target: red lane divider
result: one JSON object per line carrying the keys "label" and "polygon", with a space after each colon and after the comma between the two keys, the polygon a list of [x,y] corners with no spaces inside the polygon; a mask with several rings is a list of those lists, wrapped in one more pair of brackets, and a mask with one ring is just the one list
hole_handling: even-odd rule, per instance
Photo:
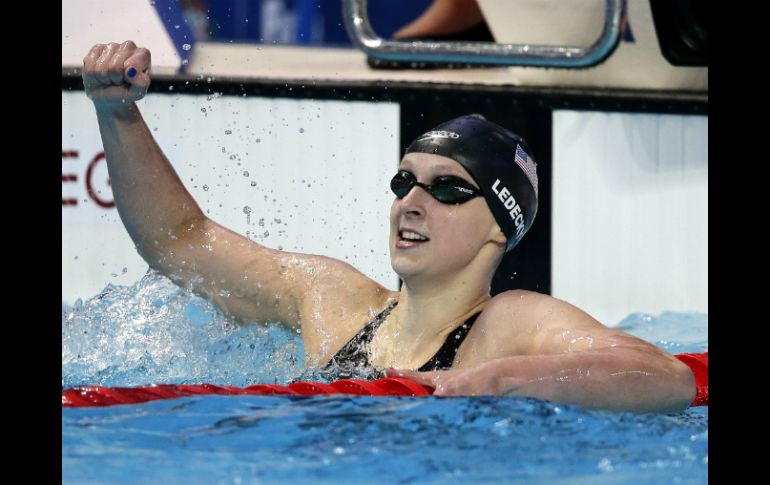
{"label": "red lane divider", "polygon": [[696,396],[690,406],[699,406],[708,405],[708,351],[701,354],[693,353],[684,353],[675,355],[676,358],[689,366],[694,375],[696,383]]}
{"label": "red lane divider", "polygon": [[94,407],[145,402],[154,400],[175,398],[193,395],[299,395],[344,394],[384,396],[427,396],[433,393],[433,389],[403,378],[384,378],[373,381],[351,379],[341,380],[327,384],[318,382],[297,382],[286,386],[260,384],[241,388],[233,386],[219,386],[210,384],[192,385],[173,385],[163,384],[151,386],[130,388],[122,387],[107,388],[100,386],[86,386],[62,390],[62,407]]}
{"label": "red lane divider", "polygon": [[[130,404],[195,395],[299,395],[344,394],[380,396],[430,396],[434,389],[403,378],[383,378],[373,381],[346,379],[329,383],[313,382],[297,382],[286,386],[280,385],[257,384],[243,388],[232,386],[221,386],[209,384],[191,385],[175,385],[163,384],[141,387],[120,387],[108,388],[100,386],[86,386],[62,390],[62,407],[96,407],[120,404]],[[690,353],[679,354],[674,356],[689,366],[693,372],[696,382],[696,396],[691,405],[696,406],[708,405],[708,351],[702,354]]]}

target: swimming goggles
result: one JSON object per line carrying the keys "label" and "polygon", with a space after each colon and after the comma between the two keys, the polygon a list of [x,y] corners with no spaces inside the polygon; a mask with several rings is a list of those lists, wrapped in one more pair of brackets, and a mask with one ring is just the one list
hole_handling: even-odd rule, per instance
{"label": "swimming goggles", "polygon": [[391,181],[391,189],[397,198],[401,199],[407,195],[414,186],[419,186],[428,192],[433,198],[442,203],[447,204],[462,204],[474,198],[482,195],[481,191],[464,180],[455,176],[440,176],[435,178],[432,183],[427,185],[419,182],[413,174],[405,170],[401,170],[395,175]]}

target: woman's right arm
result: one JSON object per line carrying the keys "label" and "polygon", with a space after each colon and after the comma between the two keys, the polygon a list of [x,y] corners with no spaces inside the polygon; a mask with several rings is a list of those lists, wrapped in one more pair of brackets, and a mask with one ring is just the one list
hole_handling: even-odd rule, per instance
{"label": "woman's right arm", "polygon": [[135,103],[145,95],[149,84],[150,52],[129,42],[95,45],[84,59],[83,79],[87,95],[94,103],[106,158],[111,186],[119,214],[139,253],[152,268],[171,278],[177,285],[190,287],[197,293],[214,302],[227,313],[241,321],[278,321],[297,327],[300,323],[300,312],[314,285],[320,268],[325,268],[324,277],[356,280],[365,292],[374,291],[380,286],[344,263],[326,258],[271,250],[219,225],[206,217],[185,187],[152,136]]}

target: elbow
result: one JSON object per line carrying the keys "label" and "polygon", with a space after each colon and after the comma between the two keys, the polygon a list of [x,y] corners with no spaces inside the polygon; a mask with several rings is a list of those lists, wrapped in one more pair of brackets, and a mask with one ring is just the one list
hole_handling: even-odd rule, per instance
{"label": "elbow", "polygon": [[688,408],[695,398],[696,394],[696,384],[694,375],[688,366],[674,358],[672,358],[670,374],[670,385],[666,387],[668,391],[666,397],[662,400],[661,404],[665,403],[665,407],[661,411],[666,412],[677,413],[682,412]]}
{"label": "elbow", "polygon": [[190,249],[206,244],[206,235],[209,228],[209,219],[204,218],[189,218],[171,227],[159,227],[133,238],[138,253],[149,265],[153,269],[162,273],[166,273],[177,267],[181,255],[188,253]]}
{"label": "elbow", "polygon": [[676,413],[682,412],[688,408],[696,397],[696,381],[693,373],[689,366],[670,354],[656,349],[655,365],[656,369],[653,373],[659,378],[658,392],[651,395],[657,395],[658,407],[657,412]]}
{"label": "elbow", "polygon": [[146,262],[151,270],[155,271],[168,276],[176,269],[174,262],[174,256],[176,252],[175,248],[161,241],[155,240],[151,241],[146,241],[141,244],[136,244],[135,248],[140,257]]}
{"label": "elbow", "polygon": [[679,403],[682,410],[686,409],[692,403],[696,396],[696,382],[695,377],[691,369],[685,364],[675,359],[675,374],[677,378],[679,393]]}
{"label": "elbow", "polygon": [[650,360],[651,355],[647,352],[643,353],[649,362],[646,373],[653,379],[646,378],[642,380],[647,382],[637,389],[637,396],[633,403],[625,410],[635,412],[680,413],[686,410],[696,397],[696,381],[691,369],[673,356],[660,351]]}

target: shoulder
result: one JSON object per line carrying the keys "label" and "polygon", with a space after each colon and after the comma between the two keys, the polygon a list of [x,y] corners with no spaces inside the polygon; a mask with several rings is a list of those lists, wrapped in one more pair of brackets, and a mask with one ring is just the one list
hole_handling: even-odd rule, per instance
{"label": "shoulder", "polygon": [[530,349],[532,336],[530,329],[531,325],[537,312],[536,308],[541,307],[551,300],[550,296],[526,290],[511,290],[499,294],[488,301],[467,338],[467,349],[461,348],[457,358],[469,366],[493,359],[514,355],[520,355],[526,353]]}
{"label": "shoulder", "polygon": [[562,302],[548,295],[528,290],[509,290],[495,296],[488,302],[479,318],[480,323],[491,333],[500,336],[509,336],[519,340],[535,331],[538,324],[542,320],[542,316],[552,312],[554,308],[559,306]]}
{"label": "shoulder", "polygon": [[543,317],[547,320],[559,320],[563,317],[568,317],[573,320],[595,323],[599,323],[587,313],[570,303],[546,294],[525,290],[510,290],[494,296],[486,306],[484,311],[498,317],[502,317],[511,312],[516,312],[524,316],[535,317]]}
{"label": "shoulder", "polygon": [[321,256],[310,256],[309,262],[313,269],[310,275],[309,289],[301,304],[301,320],[303,339],[306,355],[315,363],[325,362],[377,314],[398,299],[399,293],[388,289],[362,273],[351,265],[342,261]]}
{"label": "shoulder", "polygon": [[488,306],[493,304],[496,306],[521,304],[551,300],[556,300],[552,296],[534,291],[519,289],[514,290],[509,290],[498,294],[491,299]]}
{"label": "shoulder", "polygon": [[366,306],[381,306],[388,300],[399,293],[391,291],[347,262],[324,256],[312,255],[307,257],[308,265],[312,269],[308,271],[310,282],[309,292],[317,299],[318,295],[335,300],[335,306],[350,307]]}
{"label": "shoulder", "polygon": [[519,336],[526,335],[534,339],[538,335],[544,335],[569,329],[599,331],[607,328],[589,314],[572,304],[549,295],[525,290],[511,290],[497,295],[491,299],[483,311],[484,319],[493,327],[495,331],[503,333],[512,332]]}
{"label": "shoulder", "polygon": [[531,355],[558,352],[563,352],[564,335],[569,335],[570,339],[589,337],[585,342],[590,342],[590,337],[604,334],[606,328],[585,312],[565,301],[546,294],[524,290],[510,290],[497,295],[488,302],[468,338],[471,342],[467,351],[458,353],[458,358],[462,357],[464,365],[473,365],[486,361],[516,355]]}
{"label": "shoulder", "polygon": [[510,290],[501,293],[492,298],[485,307],[483,313],[487,318],[492,317],[496,320],[507,320],[514,316],[524,317],[537,313],[553,306],[564,302],[549,295],[527,290]]}

